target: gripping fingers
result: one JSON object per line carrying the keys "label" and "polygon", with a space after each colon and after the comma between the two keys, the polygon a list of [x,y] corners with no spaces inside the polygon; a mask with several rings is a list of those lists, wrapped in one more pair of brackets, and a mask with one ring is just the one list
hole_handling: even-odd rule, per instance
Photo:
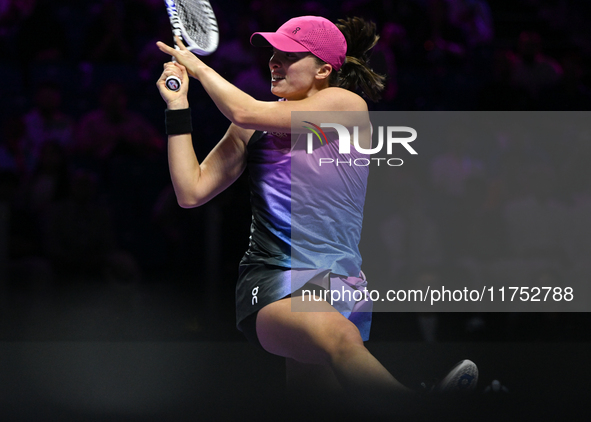
{"label": "gripping fingers", "polygon": [[174,75],[171,75],[166,78],[165,83],[166,87],[171,91],[175,92],[180,90],[181,86],[181,82],[180,78]]}
{"label": "gripping fingers", "polygon": [[158,48],[163,52],[173,57],[175,62],[184,65],[189,75],[196,77],[196,70],[202,66],[203,66],[203,62],[184,45],[180,38],[176,37],[175,40],[175,49],[159,41],[157,44]]}
{"label": "gripping fingers", "polygon": [[174,38],[175,40],[176,48],[178,48],[178,50],[188,50],[183,42],[179,36],[175,36]]}
{"label": "gripping fingers", "polygon": [[182,41],[178,36],[175,36],[175,44],[174,48],[173,48],[166,44],[160,41],[157,42],[157,47],[163,52],[173,57],[177,60],[184,58],[191,57],[192,53],[188,50]]}
{"label": "gripping fingers", "polygon": [[182,80],[184,77],[184,73],[186,73],[185,67],[174,62],[165,64],[164,76],[166,76],[165,85],[170,91],[176,92],[180,90],[182,84]]}
{"label": "gripping fingers", "polygon": [[167,102],[179,99],[180,98],[186,96],[188,88],[188,76],[185,67],[175,62],[169,62],[164,64],[164,68],[162,74],[158,80],[157,85],[163,98]]}

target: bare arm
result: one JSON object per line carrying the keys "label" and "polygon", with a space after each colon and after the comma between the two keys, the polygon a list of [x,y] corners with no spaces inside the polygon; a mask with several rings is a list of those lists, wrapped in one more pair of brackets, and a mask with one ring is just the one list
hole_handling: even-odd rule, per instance
{"label": "bare arm", "polygon": [[[200,165],[193,147],[191,134],[172,135],[168,137],[168,155],[170,174],[179,205],[184,208],[196,207],[205,203],[224,190],[238,178],[245,168],[246,160],[246,143],[252,134],[252,130],[243,129],[232,124],[217,146],[212,150]],[[163,72],[157,83],[161,95],[166,102],[169,110],[189,108],[187,96],[189,81],[186,69],[177,63],[167,63]],[[182,89],[177,92],[169,91],[165,86],[165,79],[172,74],[182,78]]]}
{"label": "bare arm", "polygon": [[251,129],[281,132],[291,132],[291,111],[306,111],[310,112],[323,111],[367,111],[367,106],[364,100],[355,93],[336,87],[327,88],[319,91],[314,95],[299,101],[272,102],[259,101],[235,87],[188,50],[177,39],[177,44],[180,49],[176,50],[158,41],[158,47],[164,52],[175,57],[177,61],[185,66],[189,74],[200,81],[209,95],[223,114],[233,123],[241,127]]}

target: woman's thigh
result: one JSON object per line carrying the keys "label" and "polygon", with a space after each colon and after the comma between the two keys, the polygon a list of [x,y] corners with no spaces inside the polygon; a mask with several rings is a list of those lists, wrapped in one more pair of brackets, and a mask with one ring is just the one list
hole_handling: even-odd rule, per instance
{"label": "woman's thigh", "polygon": [[292,300],[298,300],[298,297],[289,297],[265,306],[258,313],[256,324],[257,335],[262,346],[268,352],[308,364],[329,364],[334,354],[342,352],[351,347],[363,347],[363,341],[356,326],[337,311],[326,301],[307,301],[304,305],[298,304],[298,312],[292,311]]}

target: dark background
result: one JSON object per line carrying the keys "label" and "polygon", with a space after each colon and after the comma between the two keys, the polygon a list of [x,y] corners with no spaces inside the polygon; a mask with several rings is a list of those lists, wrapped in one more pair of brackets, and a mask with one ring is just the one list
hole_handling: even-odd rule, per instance
{"label": "dark background", "polygon": [[[161,0],[94,1],[54,0],[0,0],[0,265],[0,340],[10,342],[34,341],[170,342],[217,341],[245,342],[234,327],[234,288],[239,259],[247,248],[250,218],[246,175],[204,207],[184,211],[176,204],[167,169],[163,120],[164,105],[154,85],[167,58],[155,48],[155,40],[171,41],[169,21]],[[376,70],[389,76],[383,100],[370,109],[395,111],[476,110],[590,110],[591,3],[562,0],[439,0],[283,2],[259,0],[248,2],[215,1],[213,5],[220,24],[220,48],[204,60],[225,77],[257,98],[270,100],[267,68],[268,51],[247,45],[252,31],[274,30],[290,17],[306,14],[321,15],[333,20],[347,16],[362,16],[375,22],[382,37],[370,60]],[[417,215],[429,220],[431,243],[413,249],[410,235],[397,244],[395,275],[403,281],[470,277],[471,263],[514,262],[533,281],[567,284],[570,276],[589,280],[588,254],[591,250],[590,173],[591,144],[588,133],[564,134],[552,143],[539,143],[532,137],[485,139],[463,132],[424,153],[386,182],[399,207],[387,219],[412,234]],[[589,320],[588,313],[430,314],[376,313],[371,335],[375,342],[455,343],[461,355],[467,345],[499,345],[525,341],[529,344],[588,344]],[[229,124],[195,81],[191,81],[190,103],[193,111],[194,143],[200,160],[215,145]],[[578,236],[557,236],[569,221],[577,223],[567,229]],[[525,233],[517,231],[523,221],[536,221]],[[530,267],[532,261],[550,263],[538,271]],[[560,209],[560,225],[555,218],[555,210]]]}

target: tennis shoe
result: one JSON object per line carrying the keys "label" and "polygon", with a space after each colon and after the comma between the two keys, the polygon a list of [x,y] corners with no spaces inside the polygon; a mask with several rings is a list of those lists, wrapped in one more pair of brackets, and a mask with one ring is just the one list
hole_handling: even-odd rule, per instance
{"label": "tennis shoe", "polygon": [[469,391],[474,390],[477,384],[478,378],[478,369],[475,363],[469,360],[462,360],[454,366],[442,380],[438,384],[434,386],[433,391],[445,393]]}

